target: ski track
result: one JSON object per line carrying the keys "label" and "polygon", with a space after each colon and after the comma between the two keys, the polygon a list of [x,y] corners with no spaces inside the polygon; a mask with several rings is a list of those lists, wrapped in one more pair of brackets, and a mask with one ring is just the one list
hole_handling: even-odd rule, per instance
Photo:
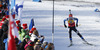
{"label": "ski track", "polygon": [[[98,21],[100,19],[99,15],[100,13],[94,12],[94,9],[98,7],[75,7],[76,6],[66,5],[60,5],[64,3],[64,2],[56,2],[55,3],[55,17],[54,15],[55,19],[54,21],[55,25],[54,23],[55,26],[54,31],[55,29],[54,36],[54,40],[55,50],[100,50],[100,43],[99,45],[100,39],[99,39],[100,37],[100,22],[95,22]],[[27,23],[29,25],[31,18],[34,18],[35,24],[36,27],[39,32],[40,35],[44,35],[45,37],[45,41],[52,42],[52,2],[46,1],[41,2],[41,3],[29,1],[25,1],[24,4],[23,12],[22,17],[22,19],[23,23]],[[60,27],[57,25],[62,25],[63,27],[63,20],[68,17],[69,12],[68,11],[70,8],[72,11],[73,16],[78,18],[79,20],[79,22],[80,26],[78,27],[77,28],[86,40],[91,43],[97,45],[96,47],[83,44],[83,41],[79,38],[75,32],[74,31],[72,35],[73,37],[74,46],[70,47],[66,47],[68,46],[70,42],[69,41],[68,34],[69,36],[68,32],[68,28]],[[69,3],[71,2],[65,2],[66,3],[65,4],[68,3]],[[75,4],[79,4],[80,3],[76,3]],[[72,5],[75,3],[71,3],[72,4]]]}

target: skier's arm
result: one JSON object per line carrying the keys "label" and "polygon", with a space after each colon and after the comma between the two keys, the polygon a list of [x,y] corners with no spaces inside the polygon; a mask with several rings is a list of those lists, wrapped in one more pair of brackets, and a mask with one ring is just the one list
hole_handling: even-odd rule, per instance
{"label": "skier's arm", "polygon": [[64,24],[65,26],[66,19],[64,19]]}
{"label": "skier's arm", "polygon": [[68,19],[64,19],[64,26],[67,27],[66,25],[66,21],[69,19],[67,18]]}
{"label": "skier's arm", "polygon": [[64,19],[64,23],[65,25],[67,20],[68,22],[68,17],[67,19]]}
{"label": "skier's arm", "polygon": [[74,18],[75,21],[76,19],[76,26],[78,26],[78,18]]}
{"label": "skier's arm", "polygon": [[78,18],[74,18],[75,21],[76,19],[76,24],[78,24]]}

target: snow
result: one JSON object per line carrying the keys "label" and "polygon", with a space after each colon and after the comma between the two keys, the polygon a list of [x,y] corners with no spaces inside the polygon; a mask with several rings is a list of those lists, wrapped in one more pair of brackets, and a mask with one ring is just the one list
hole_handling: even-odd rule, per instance
{"label": "snow", "polygon": [[76,1],[80,1],[91,2],[95,2],[100,3],[100,1],[98,0],[74,0]]}
{"label": "snow", "polygon": [[[55,18],[54,23],[55,23],[54,26],[54,40],[55,50],[100,50],[100,39],[99,41],[100,35],[99,37],[100,33],[100,17],[99,12],[94,12],[94,9],[99,8],[100,8],[100,6],[92,3],[73,2],[67,1],[61,1],[63,2],[56,1],[55,4],[55,13],[54,20]],[[23,23],[25,23],[29,24],[32,17],[33,19],[34,17],[35,23],[35,25],[37,29],[38,30],[40,35],[44,35],[45,37],[45,41],[52,42],[52,11],[53,5],[52,7],[53,2],[51,1],[34,2],[31,1],[26,1],[25,0],[24,5],[23,11],[22,18]],[[79,22],[80,26],[76,28],[79,30],[79,31],[88,42],[97,45],[95,46],[90,46],[82,43],[84,42],[79,38],[75,32],[73,32],[73,38],[74,46],[70,47],[66,47],[70,44],[69,39],[68,28],[61,27],[58,25],[62,25],[63,27],[63,20],[67,18],[69,14],[69,11],[67,10],[71,9],[72,11],[73,16],[78,18],[79,20]],[[19,2],[18,0],[17,3]]]}

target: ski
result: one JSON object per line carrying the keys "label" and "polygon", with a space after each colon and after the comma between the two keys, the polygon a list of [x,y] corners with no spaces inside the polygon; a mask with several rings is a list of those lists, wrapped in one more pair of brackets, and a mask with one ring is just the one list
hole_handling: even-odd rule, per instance
{"label": "ski", "polygon": [[[91,46],[96,46],[96,45],[89,43],[83,43]],[[73,44],[71,44],[67,47],[69,47],[73,46]]]}
{"label": "ski", "polygon": [[73,44],[71,44],[67,47],[69,47],[73,46]]}
{"label": "ski", "polygon": [[83,43],[91,46],[96,46],[96,45],[89,43]]}

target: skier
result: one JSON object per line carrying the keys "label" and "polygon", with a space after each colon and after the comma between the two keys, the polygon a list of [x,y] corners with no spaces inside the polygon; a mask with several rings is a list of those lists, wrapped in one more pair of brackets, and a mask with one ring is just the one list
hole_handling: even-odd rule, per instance
{"label": "skier", "polygon": [[[71,10],[68,11],[70,11],[69,18],[65,19],[64,22],[64,27],[67,28],[66,23],[65,24],[66,20],[68,22],[69,34],[70,42],[70,46],[73,45],[72,40],[72,30],[77,33],[77,34],[84,42],[88,43],[79,32],[76,28],[77,26],[78,28],[78,19],[73,17],[72,13],[71,15]],[[76,19],[76,24],[75,22]]]}

